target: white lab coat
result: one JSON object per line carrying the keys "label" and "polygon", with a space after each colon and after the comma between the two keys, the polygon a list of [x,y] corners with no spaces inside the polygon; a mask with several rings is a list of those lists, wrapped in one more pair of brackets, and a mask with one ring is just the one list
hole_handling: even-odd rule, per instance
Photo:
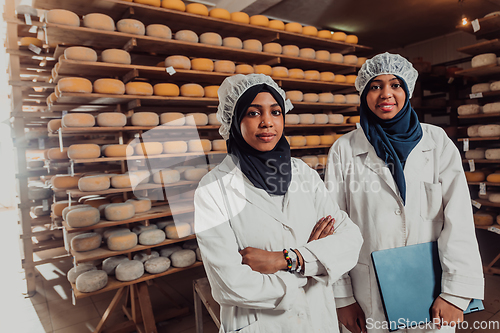
{"label": "white lab coat", "polygon": [[[317,173],[300,160],[292,158],[292,181],[284,199],[282,210],[264,190],[254,187],[234,164],[229,156],[202,179],[195,193],[195,229],[204,264],[214,298],[221,306],[221,332],[268,332],[272,333],[339,332],[332,284],[356,264],[362,240],[359,230],[331,198]],[[242,258],[238,251],[247,247],[253,247],[271,251],[281,251],[285,248],[297,248],[312,255],[306,262],[312,261],[326,270],[327,275],[309,278],[281,270],[274,274],[262,274],[253,270],[247,265],[242,264]],[[307,243],[312,230],[319,219],[328,215],[334,217],[337,230],[333,235]],[[227,207],[218,180],[222,179],[227,196]]]}
{"label": "white lab coat", "polygon": [[[389,170],[378,156],[361,128],[343,136],[333,145],[329,153],[325,179],[326,185],[339,205],[359,227],[364,239],[358,263],[355,268],[333,285],[336,297],[347,299],[354,292],[354,297],[372,323],[386,321],[377,283],[370,255],[374,251],[428,242],[437,240],[442,269],[443,269],[441,289],[446,294],[468,298],[483,298],[484,285],[481,261],[476,240],[472,212],[471,201],[462,165],[462,161],[457,148],[441,128],[422,123],[423,137],[408,156],[404,169],[406,184],[406,205],[403,205],[397,186]],[[376,333],[389,332],[384,329],[375,329],[374,323],[368,333]],[[344,300],[338,299],[339,304]]]}

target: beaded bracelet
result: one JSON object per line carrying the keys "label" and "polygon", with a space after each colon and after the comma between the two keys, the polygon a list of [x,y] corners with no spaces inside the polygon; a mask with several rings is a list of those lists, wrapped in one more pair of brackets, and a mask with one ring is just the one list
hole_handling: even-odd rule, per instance
{"label": "beaded bracelet", "polygon": [[287,270],[288,272],[292,272],[292,262],[291,258],[290,258],[287,250],[285,249],[283,249],[283,251],[284,257],[287,262]]}

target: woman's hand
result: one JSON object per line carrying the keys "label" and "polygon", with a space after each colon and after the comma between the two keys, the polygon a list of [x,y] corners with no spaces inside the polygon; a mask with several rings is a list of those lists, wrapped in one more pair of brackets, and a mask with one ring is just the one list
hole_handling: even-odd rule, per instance
{"label": "woman's hand", "polygon": [[367,333],[366,325],[366,321],[365,316],[363,311],[357,302],[352,304],[341,308],[337,308],[338,319],[350,332],[355,333]]}
{"label": "woman's hand", "polygon": [[431,310],[433,323],[440,329],[442,325],[449,326],[454,326],[460,322],[462,322],[464,318],[463,315],[463,311],[459,308],[448,302],[441,297],[437,297],[433,304]]}
{"label": "woman's hand", "polygon": [[334,231],[334,227],[335,219],[328,215],[328,216],[320,219],[314,227],[309,238],[308,242],[314,241],[315,240],[321,239],[327,236],[332,235]]}
{"label": "woman's hand", "polygon": [[253,271],[259,272],[263,274],[272,274],[278,271],[283,269],[287,270],[287,262],[284,257],[283,252],[273,252],[255,248],[251,247],[248,247],[238,252],[242,255],[242,263],[250,266]]}

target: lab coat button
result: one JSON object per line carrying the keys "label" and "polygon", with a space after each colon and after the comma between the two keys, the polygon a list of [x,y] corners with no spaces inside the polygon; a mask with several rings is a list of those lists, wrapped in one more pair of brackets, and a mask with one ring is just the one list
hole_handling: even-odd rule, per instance
{"label": "lab coat button", "polygon": [[402,210],[399,209],[395,210],[395,214],[398,215],[402,214],[401,213],[401,211]]}

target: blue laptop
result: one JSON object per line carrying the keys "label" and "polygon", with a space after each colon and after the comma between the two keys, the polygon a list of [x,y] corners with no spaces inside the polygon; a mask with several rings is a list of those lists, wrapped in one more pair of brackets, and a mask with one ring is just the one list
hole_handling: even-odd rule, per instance
{"label": "blue laptop", "polygon": [[[423,324],[432,321],[431,306],[440,293],[442,272],[436,241],[409,246],[376,251],[371,254],[386,316],[391,331]],[[464,314],[477,311],[484,310],[482,300],[472,300]]]}

